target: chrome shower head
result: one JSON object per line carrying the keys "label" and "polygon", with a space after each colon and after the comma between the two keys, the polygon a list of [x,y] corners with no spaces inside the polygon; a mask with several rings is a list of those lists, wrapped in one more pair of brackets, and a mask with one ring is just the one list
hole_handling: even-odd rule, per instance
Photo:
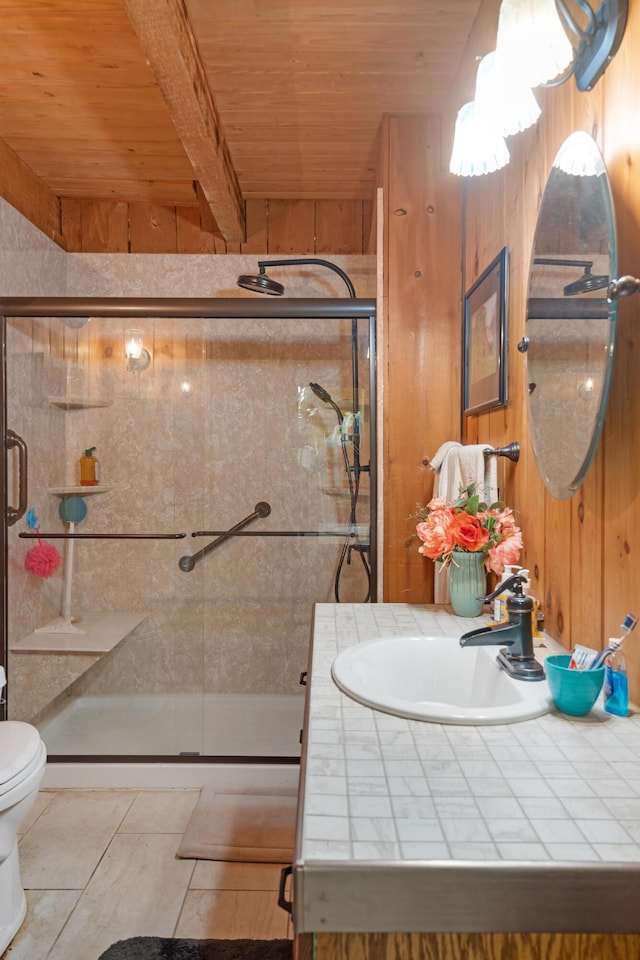
{"label": "chrome shower head", "polygon": [[333,407],[338,417],[339,424],[343,424],[344,416],[341,410],[333,400],[329,393],[323,387],[316,383],[308,383],[313,392],[322,402],[327,403]]}
{"label": "chrome shower head", "polygon": [[276,296],[282,296],[284,293],[284,286],[266,275],[264,268],[260,266],[259,275],[240,275],[237,281],[237,285],[252,292],[261,293]]}

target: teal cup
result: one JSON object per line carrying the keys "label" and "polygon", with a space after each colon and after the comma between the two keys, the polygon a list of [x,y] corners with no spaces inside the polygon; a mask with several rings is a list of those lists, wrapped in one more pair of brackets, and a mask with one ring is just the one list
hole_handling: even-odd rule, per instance
{"label": "teal cup", "polygon": [[605,670],[604,665],[594,670],[585,670],[569,669],[571,655],[553,655],[546,658],[544,665],[547,682],[553,699],[558,709],[565,714],[573,716],[582,716],[587,714],[595,704],[603,684]]}

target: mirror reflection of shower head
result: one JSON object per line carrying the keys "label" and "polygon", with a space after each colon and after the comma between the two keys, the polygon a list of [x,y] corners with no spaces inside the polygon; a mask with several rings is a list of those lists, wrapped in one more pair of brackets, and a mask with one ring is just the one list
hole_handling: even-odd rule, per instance
{"label": "mirror reflection of shower head", "polygon": [[535,257],[533,263],[537,265],[543,265],[565,267],[581,267],[584,272],[581,277],[563,287],[563,296],[574,296],[609,287],[609,277],[602,275],[593,275],[591,271],[593,266],[593,261],[583,260],[576,260],[567,258]]}
{"label": "mirror reflection of shower head", "polygon": [[310,383],[309,385],[314,394],[323,402],[332,406],[337,415],[340,426],[344,419],[344,415],[338,405],[333,400],[329,393],[320,385],[316,383]]}
{"label": "mirror reflection of shower head", "polygon": [[268,277],[263,266],[259,266],[259,275],[240,275],[237,281],[237,285],[250,291],[275,296],[282,296],[284,293],[284,286],[278,282]]}
{"label": "mirror reflection of shower head", "polygon": [[609,277],[602,275],[592,275],[590,271],[590,267],[587,267],[583,276],[577,280],[566,285],[563,289],[564,296],[573,296],[609,287]]}

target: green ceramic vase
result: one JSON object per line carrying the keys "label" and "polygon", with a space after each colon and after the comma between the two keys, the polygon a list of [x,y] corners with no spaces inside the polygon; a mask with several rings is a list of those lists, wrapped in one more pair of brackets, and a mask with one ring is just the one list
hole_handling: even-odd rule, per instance
{"label": "green ceramic vase", "polygon": [[455,613],[459,616],[466,617],[476,617],[481,613],[483,602],[476,598],[486,596],[486,570],[484,565],[485,555],[483,551],[474,553],[454,552],[452,561],[449,567],[449,591],[451,604]]}

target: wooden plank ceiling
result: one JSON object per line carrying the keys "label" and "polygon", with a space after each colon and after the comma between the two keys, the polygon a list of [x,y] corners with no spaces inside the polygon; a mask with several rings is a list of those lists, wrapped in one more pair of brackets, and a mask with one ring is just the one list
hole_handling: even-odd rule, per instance
{"label": "wooden plank ceiling", "polygon": [[481,0],[168,0],[0,0],[3,53],[0,65],[0,193],[33,218],[30,208],[62,198],[101,199],[206,206],[226,240],[240,240],[244,231],[243,201],[249,198],[290,199],[369,199],[376,184],[377,133],[383,113],[439,114],[453,82]]}

